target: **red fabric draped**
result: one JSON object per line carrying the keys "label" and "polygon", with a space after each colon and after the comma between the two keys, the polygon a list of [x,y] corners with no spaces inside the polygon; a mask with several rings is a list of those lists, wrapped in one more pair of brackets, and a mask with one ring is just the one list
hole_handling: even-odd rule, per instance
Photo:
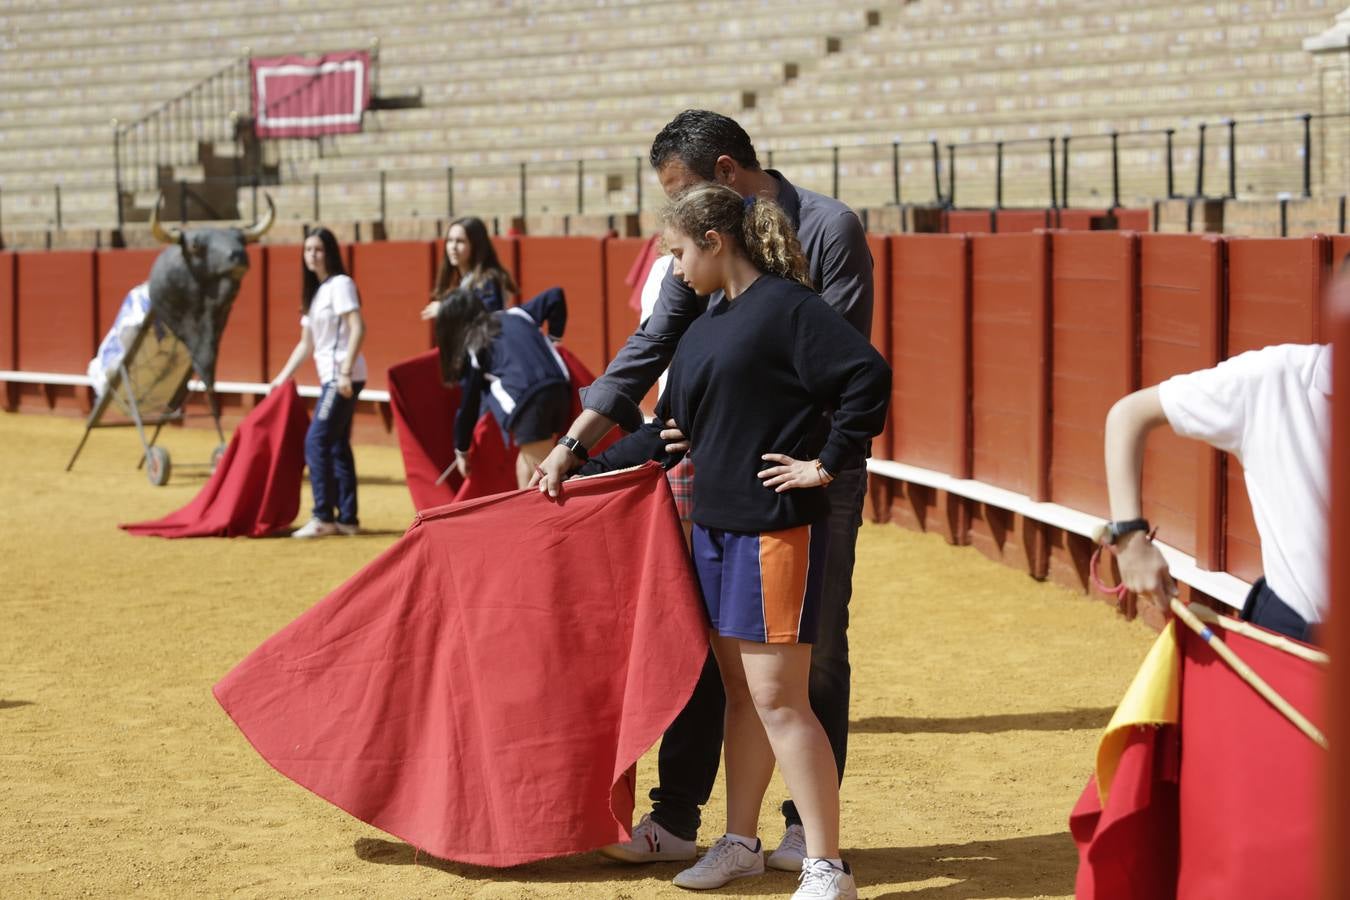
{"label": "red fabric draped", "polygon": [[505,866],[592,849],[627,836],[635,797],[628,771],[662,733],[690,696],[706,654],[708,631],[670,491],[659,467],[570,482],[565,503],[554,503],[534,490],[519,491],[421,512],[403,539],[259,648],[214,686],[214,695],[260,754],[284,775],[363,820],[439,857],[482,865]]}
{"label": "red fabric draped", "polygon": [[[1178,763],[1172,728],[1140,728],[1123,755],[1104,810],[1099,806],[1096,782],[1090,780],[1069,822],[1080,854],[1078,899],[1240,898],[1255,900],[1317,896],[1319,807],[1326,754],[1246,684],[1194,633],[1178,628],[1182,660]],[[1215,628],[1227,645],[1319,728],[1325,720],[1322,703],[1325,668],[1248,638]]]}
{"label": "red fabric draped", "polygon": [[211,477],[188,505],[162,519],[119,526],[133,534],[173,538],[225,536],[261,537],[292,524],[299,510],[304,459],[304,444],[309,417],[292,381],[285,386],[272,391],[239,425]]}
{"label": "red fabric draped", "polygon": [[[431,350],[391,366],[388,371],[389,394],[408,486],[415,507],[420,510],[516,489],[515,467],[516,448],[504,445],[499,428],[491,415],[485,413],[476,425],[471,452],[472,466],[468,480],[453,472],[440,486],[434,482],[454,458],[453,422],[459,403],[459,387],[446,387],[441,380],[438,350]],[[582,410],[578,389],[589,385],[595,378],[580,360],[562,345],[554,345],[568,369],[573,388],[571,414],[574,419]],[[593,452],[601,452],[619,437],[612,431]]]}
{"label": "red fabric draped", "polygon": [[392,366],[388,369],[388,383],[392,410],[404,463],[406,480],[416,509],[428,509],[450,503],[516,489],[515,452],[503,445],[499,430],[491,414],[485,414],[476,425],[471,449],[473,465],[469,479],[463,479],[455,471],[439,486],[435,483],[440,474],[454,459],[454,417],[459,404],[460,389],[442,384],[438,351],[433,349]]}

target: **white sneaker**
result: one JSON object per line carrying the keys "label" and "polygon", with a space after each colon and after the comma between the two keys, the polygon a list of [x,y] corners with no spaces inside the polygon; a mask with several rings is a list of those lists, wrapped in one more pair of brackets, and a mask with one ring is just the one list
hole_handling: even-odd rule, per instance
{"label": "white sneaker", "polygon": [[802,871],[803,862],[806,856],[806,845],[803,825],[797,824],[788,826],[782,840],[775,851],[768,856],[767,863],[768,867],[783,871],[798,873]]}
{"label": "white sneaker", "polygon": [[764,874],[764,861],[758,840],[754,851],[743,844],[724,835],[708,851],[695,865],[679,873],[673,880],[674,884],[681,887],[700,890],[720,888],[729,882],[739,878]]}
{"label": "white sneaker", "polygon": [[292,538],[304,539],[334,535],[339,530],[334,522],[326,522],[316,519],[311,519],[308,523],[290,534]]}
{"label": "white sneaker", "polygon": [[360,528],[359,523],[344,523],[339,521],[334,523],[337,533],[346,536],[353,536],[359,534]]}
{"label": "white sneaker", "polygon": [[672,834],[648,815],[643,816],[632,832],[631,839],[626,842],[612,844],[601,848],[599,852],[606,857],[624,862],[635,863],[694,860],[697,856],[695,841],[682,839]]}
{"label": "white sneaker", "polygon": [[838,869],[826,859],[814,858],[806,858],[803,862],[798,888],[792,896],[792,900],[857,900],[857,890],[855,881],[846,864],[844,869]]}

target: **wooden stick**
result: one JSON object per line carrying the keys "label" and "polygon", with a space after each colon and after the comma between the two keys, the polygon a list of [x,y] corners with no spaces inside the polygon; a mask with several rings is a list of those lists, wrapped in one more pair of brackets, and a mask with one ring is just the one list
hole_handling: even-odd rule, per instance
{"label": "wooden stick", "polygon": [[1277,692],[1248,665],[1229,648],[1191,609],[1176,598],[1171,599],[1171,609],[1175,615],[1205,641],[1234,672],[1302,732],[1325,750],[1329,746],[1323,733]]}
{"label": "wooden stick", "polygon": [[1329,657],[1326,653],[1304,645],[1282,635],[1275,634],[1244,621],[1223,615],[1202,604],[1192,604],[1189,609],[1202,621],[1209,625],[1218,625],[1228,630],[1310,662],[1324,666],[1329,665]]}

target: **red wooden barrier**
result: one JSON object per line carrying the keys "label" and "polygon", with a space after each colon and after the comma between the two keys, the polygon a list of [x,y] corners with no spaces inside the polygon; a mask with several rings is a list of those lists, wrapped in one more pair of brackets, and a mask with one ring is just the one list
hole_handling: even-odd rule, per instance
{"label": "red wooden barrier", "polygon": [[904,235],[891,238],[891,362],[893,367],[892,418],[892,459],[960,477],[970,476],[970,437],[968,425],[971,389],[970,354],[970,271],[969,240],[963,235]]}
{"label": "red wooden barrier", "polygon": [[[18,369],[16,281],[17,275],[17,259],[14,253],[0,251],[0,369]],[[4,384],[0,399],[0,407],[7,411],[17,410],[19,399],[19,386],[15,384]]]}
{"label": "red wooden barrier", "polygon": [[97,252],[97,285],[96,328],[99,341],[108,332],[126,294],[133,286],[149,281],[151,267],[163,248],[103,250]]}
{"label": "red wooden barrier", "polygon": [[1052,237],[1052,318],[1053,326],[1051,458],[1051,496],[1056,503],[1109,518],[1104,468],[1103,423],[1112,404],[1138,386],[1137,337],[1137,237],[1129,232],[1057,232]]}
{"label": "red wooden barrier", "polygon": [[[96,261],[92,251],[48,251],[18,253],[16,290],[18,362],[24,370],[83,375],[96,349],[99,338],[95,326],[95,295]],[[37,407],[61,406],[84,412],[89,408],[87,389],[61,386],[38,389],[32,385],[19,388],[21,396],[34,399]]]}
{"label": "red wooden barrier", "polygon": [[[884,235],[867,235],[868,245],[873,261],[873,315],[871,329],[871,340],[873,345],[888,362],[892,361],[892,342],[891,323],[893,311],[890,274],[891,270],[890,243]],[[886,428],[872,443],[871,454],[878,458],[893,458],[893,438],[895,417],[893,410],[888,412]]]}
{"label": "red wooden barrier", "polygon": [[[1222,243],[1206,236],[1148,234],[1140,237],[1140,306],[1141,386],[1151,386],[1177,374],[1208,368],[1220,362],[1223,290]],[[1196,557],[1202,568],[1220,569],[1220,454],[1202,443],[1181,438],[1165,428],[1153,431],[1146,446],[1143,479],[1144,516],[1159,528],[1160,540]]]}
{"label": "red wooden barrier", "polygon": [[240,284],[220,345],[216,377],[218,381],[266,382],[267,341],[266,326],[266,310],[264,296],[266,255],[260,245],[250,244],[247,248],[250,267]]}
{"label": "red wooden barrier", "polygon": [[[1309,343],[1317,340],[1321,332],[1321,310],[1327,271],[1325,262],[1330,250],[1326,237],[1280,239],[1229,238],[1227,242],[1228,270],[1228,322],[1226,334],[1226,355],[1231,357],[1249,350],[1280,343]],[[1260,546],[1240,464],[1229,457],[1225,485],[1226,532],[1224,536],[1224,568],[1248,582],[1261,575]]]}
{"label": "red wooden barrier", "polygon": [[943,212],[943,232],[948,233],[958,233],[985,234],[994,232],[993,212],[989,210],[951,210]]}
{"label": "red wooden barrier", "polygon": [[1075,208],[1055,209],[1054,220],[1054,227],[1065,230],[1080,231],[1091,231],[1091,220],[1096,217],[1105,216],[1108,211],[1103,209]]}
{"label": "red wooden barrier", "polygon": [[625,283],[625,279],[639,252],[646,243],[646,238],[610,238],[605,241],[605,283],[607,336],[604,360],[609,361],[637,327],[640,313],[630,307],[628,301],[634,288]]}
{"label": "red wooden barrier", "polygon": [[1050,335],[1048,268],[1049,236],[1044,234],[975,236],[971,238],[972,476],[981,481],[1031,496],[1034,500],[1049,501],[1048,468],[1049,343]]}
{"label": "red wooden barrier", "polygon": [[994,211],[993,216],[993,230],[997,233],[1024,233],[1051,227],[1053,224],[1049,210],[1042,209],[1026,210],[1017,210],[1005,209]]}
{"label": "red wooden barrier", "polygon": [[564,342],[592,372],[603,372],[606,359],[606,315],[604,243],[601,239],[581,237],[522,237],[517,239],[520,248],[519,271],[522,298],[526,299],[551,286],[561,286],[566,294],[569,316]]}
{"label": "red wooden barrier", "polygon": [[[518,283],[520,279],[519,253],[519,242],[513,237],[493,237],[491,240],[501,265],[507,270]],[[444,240],[438,242],[438,249],[434,257],[435,265],[434,272],[438,272],[444,256]],[[507,298],[507,305],[515,305],[515,301]]]}
{"label": "red wooden barrier", "polygon": [[1152,229],[1151,214],[1150,209],[1117,209],[1115,213],[1117,221],[1117,227],[1122,230],[1130,230],[1138,232],[1147,232]]}
{"label": "red wooden barrier", "polygon": [[434,284],[436,255],[444,252],[441,242],[410,241],[405,242],[372,242],[353,245],[352,275],[360,293],[363,317],[367,329],[362,351],[366,358],[368,369],[367,388],[386,391],[388,366],[433,347],[430,325],[418,317]]}
{"label": "red wooden barrier", "polygon": [[1324,809],[1324,900],[1342,900],[1350,895],[1350,856],[1344,851],[1350,844],[1350,704],[1345,701],[1350,695],[1350,466],[1343,462],[1350,459],[1350,365],[1343,362],[1350,359],[1350,286],[1343,286],[1334,296],[1328,310],[1328,325],[1324,338],[1333,342],[1332,460],[1342,461],[1331,470],[1331,504],[1329,528],[1330,586],[1331,591],[1327,643],[1331,659],[1330,683],[1325,693],[1330,704],[1329,727],[1330,746],[1328,787]]}
{"label": "red wooden barrier", "polygon": [[[266,322],[266,374],[269,381],[281,370],[300,337],[300,330],[302,282],[301,269],[302,249],[300,245],[267,245],[264,249],[266,264],[262,267]],[[303,364],[297,371],[297,380],[303,383],[317,383],[317,376],[311,363],[307,368]]]}

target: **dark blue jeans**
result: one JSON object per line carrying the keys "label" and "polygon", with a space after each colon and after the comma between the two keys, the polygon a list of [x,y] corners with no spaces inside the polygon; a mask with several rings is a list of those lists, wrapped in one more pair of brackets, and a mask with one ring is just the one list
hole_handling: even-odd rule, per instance
{"label": "dark blue jeans", "polygon": [[1253,584],[1240,615],[1242,619],[1277,633],[1311,644],[1319,644],[1316,626],[1305,621],[1302,616],[1286,604],[1267,584],[1263,575]]}
{"label": "dark blue jeans", "polygon": [[[830,742],[841,782],[844,774],[848,733],[851,670],[848,657],[847,627],[857,535],[866,493],[866,471],[861,468],[841,472],[827,488],[831,504],[828,545],[816,641],[813,646],[809,690],[811,704]],[[650,793],[653,819],[673,834],[684,839],[694,839],[701,822],[700,807],[708,801],[720,763],[725,698],[716,661],[709,651],[700,679],[688,703],[664,734],[658,754],[658,784]],[[796,808],[789,799],[781,807],[787,824],[801,824]]]}
{"label": "dark blue jeans", "polygon": [[365,382],[354,382],[352,397],[346,399],[338,393],[336,381],[323,384],[305,440],[305,454],[314,500],[313,517],[327,523],[336,520],[346,524],[358,524],[357,481],[350,441],[351,428],[356,399]]}

